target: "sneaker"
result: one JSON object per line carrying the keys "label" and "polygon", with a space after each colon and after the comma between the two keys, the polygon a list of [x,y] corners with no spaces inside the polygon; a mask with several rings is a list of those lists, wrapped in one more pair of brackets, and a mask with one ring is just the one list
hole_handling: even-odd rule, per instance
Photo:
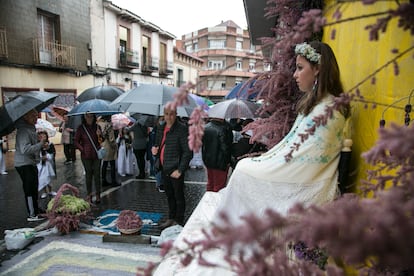
{"label": "sneaker", "polygon": [[163,186],[160,186],[159,185],[158,190],[160,193],[164,193],[165,191]]}
{"label": "sneaker", "polygon": [[27,221],[29,222],[33,222],[45,220],[45,219],[44,217],[34,216],[29,216],[28,218],[27,216]]}
{"label": "sneaker", "polygon": [[64,162],[65,165],[72,164],[72,161],[70,160]]}
{"label": "sneaker", "polygon": [[57,193],[53,191],[49,193],[49,195],[54,197],[55,195],[56,197]]}
{"label": "sneaker", "polygon": [[151,179],[155,179],[155,176],[153,175],[149,175],[148,178]]}
{"label": "sneaker", "polygon": [[47,193],[42,193],[41,196],[42,199],[45,199],[47,197]]}
{"label": "sneaker", "polygon": [[8,172],[6,171],[1,172],[2,175],[8,175]]}

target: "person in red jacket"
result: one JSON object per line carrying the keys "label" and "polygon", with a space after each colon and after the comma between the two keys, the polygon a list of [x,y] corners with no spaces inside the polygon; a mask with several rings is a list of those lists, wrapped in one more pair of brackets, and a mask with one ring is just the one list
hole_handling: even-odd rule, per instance
{"label": "person in red jacket", "polygon": [[155,143],[152,149],[152,155],[159,155],[162,168],[162,177],[169,208],[169,219],[161,225],[162,229],[169,227],[176,224],[184,225],[185,202],[184,191],[184,181],[185,171],[189,168],[189,163],[193,156],[193,154],[188,145],[188,127],[177,120],[177,114],[175,109],[164,108],[164,114],[165,124],[158,126]]}
{"label": "person in red jacket", "polygon": [[98,157],[95,148],[100,149],[99,138],[102,134],[102,133],[96,122],[96,117],[94,114],[86,113],[82,119],[82,124],[78,128],[76,132],[74,141],[76,148],[80,150],[81,156],[81,160],[85,170],[86,185],[87,191],[87,201],[91,202],[93,193],[92,192],[92,179],[94,180],[95,188],[96,199],[95,203],[100,203],[101,182],[100,173],[101,161]]}

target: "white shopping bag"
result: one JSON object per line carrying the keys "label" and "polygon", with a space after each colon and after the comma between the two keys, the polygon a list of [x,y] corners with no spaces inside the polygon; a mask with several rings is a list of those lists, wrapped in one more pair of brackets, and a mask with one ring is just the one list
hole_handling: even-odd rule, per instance
{"label": "white shopping bag", "polygon": [[178,236],[181,232],[183,228],[181,225],[174,225],[167,228],[162,231],[160,236],[157,242],[157,245],[160,246],[165,242],[172,240],[174,241]]}
{"label": "white shopping bag", "polygon": [[34,228],[18,228],[20,229],[9,230],[5,230],[5,241],[7,250],[19,250],[24,248],[29,244],[35,239],[35,232]]}

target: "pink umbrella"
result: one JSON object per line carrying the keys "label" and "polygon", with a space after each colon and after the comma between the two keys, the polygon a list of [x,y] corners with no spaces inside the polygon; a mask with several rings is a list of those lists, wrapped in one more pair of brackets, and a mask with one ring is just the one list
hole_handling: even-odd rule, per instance
{"label": "pink umbrella", "polygon": [[118,130],[133,124],[136,121],[131,117],[129,117],[124,114],[120,113],[119,114],[115,114],[111,116],[111,120],[112,124],[114,130]]}
{"label": "pink umbrella", "polygon": [[51,107],[51,111],[52,115],[53,115],[57,118],[62,121],[64,121],[64,115],[67,115],[71,108],[62,106],[55,106],[55,105]]}

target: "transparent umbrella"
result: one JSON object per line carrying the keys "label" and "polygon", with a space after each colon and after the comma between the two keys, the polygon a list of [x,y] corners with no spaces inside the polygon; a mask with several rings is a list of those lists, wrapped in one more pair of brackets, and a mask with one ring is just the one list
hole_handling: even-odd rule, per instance
{"label": "transparent umbrella", "polygon": [[119,130],[125,127],[132,125],[136,120],[132,117],[130,117],[124,114],[120,113],[121,114],[115,114],[111,116],[111,122],[114,130]]}
{"label": "transparent umbrella", "polygon": [[234,98],[235,99],[226,100],[218,103],[210,107],[208,111],[208,116],[212,118],[232,119],[235,118],[256,118],[257,116],[256,111],[260,106],[256,103],[245,100]]}
{"label": "transparent umbrella", "polygon": [[52,123],[49,122],[49,121],[39,118],[38,117],[35,127],[37,132],[42,131],[46,131],[49,137],[54,137],[56,134],[56,130]]}

